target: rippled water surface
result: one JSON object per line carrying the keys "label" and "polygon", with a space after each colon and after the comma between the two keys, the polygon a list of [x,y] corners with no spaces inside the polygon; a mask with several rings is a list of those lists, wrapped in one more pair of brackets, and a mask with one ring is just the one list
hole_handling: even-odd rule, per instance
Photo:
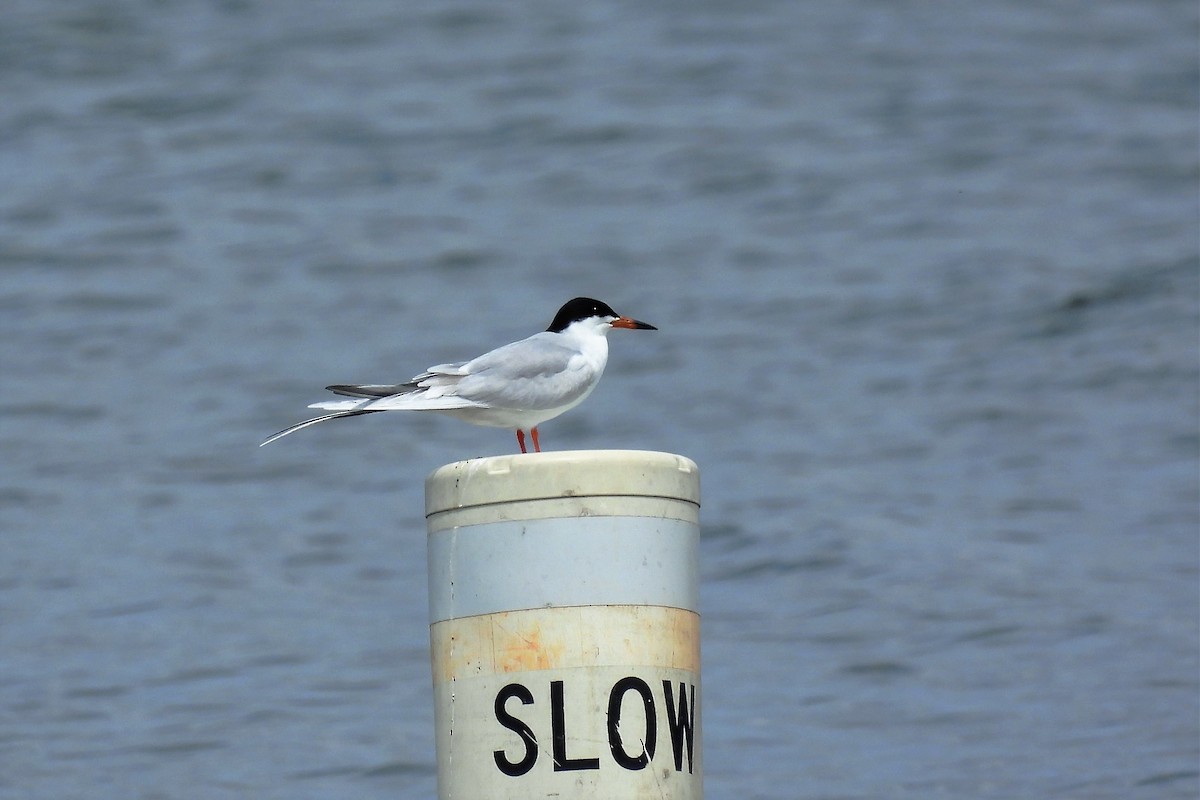
{"label": "rippled water surface", "polygon": [[433,417],[377,416],[312,429],[259,451],[262,437],[302,417],[327,382],[389,382],[541,329],[565,298],[588,293],[661,328],[656,334],[614,333],[608,376],[586,405],[541,428],[545,447],[658,449],[691,456],[703,469],[704,740],[709,798],[1195,798],[1200,791],[1198,316],[1197,11],[1194,2],[982,2],[962,4],[611,1],[482,3],[44,2],[13,0],[0,27],[0,797],[9,798],[419,798],[435,794],[421,490],[426,473],[447,461],[513,450],[512,434]]}

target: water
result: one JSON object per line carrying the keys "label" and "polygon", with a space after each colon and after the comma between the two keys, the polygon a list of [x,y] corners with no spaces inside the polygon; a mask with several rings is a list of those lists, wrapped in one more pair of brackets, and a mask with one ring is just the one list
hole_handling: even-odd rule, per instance
{"label": "water", "polygon": [[390,381],[542,328],[566,297],[588,293],[661,328],[657,334],[613,334],[609,376],[585,406],[541,429],[547,448],[644,448],[688,454],[702,466],[706,789],[711,798],[1194,798],[1200,790],[1198,462],[1197,11],[1192,2],[995,2],[904,7],[885,3],[431,3],[76,2],[13,1],[0,28],[0,463],[0,798],[431,798],[434,787],[421,510],[423,476],[444,462],[513,450],[511,434],[434,418],[365,418],[307,431],[260,451],[258,440],[298,419],[329,381]]}

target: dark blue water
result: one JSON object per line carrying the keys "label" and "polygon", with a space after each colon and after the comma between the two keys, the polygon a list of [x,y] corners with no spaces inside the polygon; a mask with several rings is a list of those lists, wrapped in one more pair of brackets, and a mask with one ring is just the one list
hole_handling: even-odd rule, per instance
{"label": "dark blue water", "polygon": [[301,418],[327,382],[389,382],[541,329],[565,298],[588,293],[662,329],[656,334],[613,334],[609,375],[585,406],[541,428],[546,448],[639,448],[684,453],[703,468],[704,739],[709,798],[1195,798],[1200,790],[1200,242],[1198,238],[1198,9],[1190,2],[992,2],[919,6],[877,2],[493,3],[16,2],[6,4],[0,34],[0,796],[7,798],[416,798],[434,796],[422,505],[424,475],[447,461],[513,450],[512,434],[437,418],[379,415],[309,430],[259,451],[262,437]]}

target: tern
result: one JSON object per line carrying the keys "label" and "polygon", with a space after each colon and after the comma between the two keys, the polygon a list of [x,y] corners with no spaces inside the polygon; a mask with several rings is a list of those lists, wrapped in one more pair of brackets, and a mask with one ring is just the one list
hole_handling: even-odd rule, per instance
{"label": "tern", "polygon": [[593,391],[602,375],[608,359],[607,335],[612,329],[657,330],[653,325],[620,315],[604,302],[579,296],[562,305],[547,330],[500,347],[468,361],[435,365],[403,384],[343,384],[326,386],[327,391],[352,399],[317,402],[308,407],[332,412],[300,422],[268,437],[260,446],[317,423],[385,411],[434,411],[478,425],[514,429],[521,452],[526,453],[526,430],[531,436],[535,452],[541,452],[537,426],[577,406]]}

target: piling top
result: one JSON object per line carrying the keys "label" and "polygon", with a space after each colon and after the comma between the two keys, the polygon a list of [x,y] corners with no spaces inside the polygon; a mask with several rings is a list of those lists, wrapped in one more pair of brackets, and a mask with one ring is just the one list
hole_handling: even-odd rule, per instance
{"label": "piling top", "polygon": [[626,450],[582,450],[496,456],[456,462],[441,467],[431,473],[426,480],[426,516],[452,510],[499,503],[575,497],[620,496],[668,498],[699,505],[699,470],[694,462],[683,456],[661,452]]}

